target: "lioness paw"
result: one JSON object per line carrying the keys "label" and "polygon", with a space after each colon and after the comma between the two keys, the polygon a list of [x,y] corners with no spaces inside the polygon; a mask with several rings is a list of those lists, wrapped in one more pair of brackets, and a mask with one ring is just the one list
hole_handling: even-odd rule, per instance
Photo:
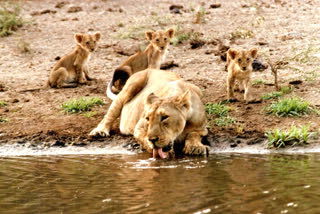
{"label": "lioness paw", "polygon": [[183,149],[184,153],[188,155],[203,156],[207,156],[209,153],[209,148],[210,150],[209,146],[201,145],[185,145],[185,148]]}
{"label": "lioness paw", "polygon": [[89,136],[90,136],[94,137],[92,136],[98,137],[98,136],[102,137],[106,137],[110,135],[109,132],[109,130],[107,129],[101,129],[97,127],[98,128],[93,129],[90,133]]}

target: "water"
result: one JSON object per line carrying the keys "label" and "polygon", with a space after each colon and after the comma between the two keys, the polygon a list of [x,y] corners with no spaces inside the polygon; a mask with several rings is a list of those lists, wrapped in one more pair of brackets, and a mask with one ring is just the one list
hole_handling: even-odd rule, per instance
{"label": "water", "polygon": [[21,156],[0,156],[0,213],[132,213],[194,213],[198,214],[203,213],[320,213],[319,201],[320,197],[320,154],[295,155],[212,154],[207,158],[185,158],[168,161],[151,159],[149,154],[141,153],[125,153],[120,154],[70,155]]}

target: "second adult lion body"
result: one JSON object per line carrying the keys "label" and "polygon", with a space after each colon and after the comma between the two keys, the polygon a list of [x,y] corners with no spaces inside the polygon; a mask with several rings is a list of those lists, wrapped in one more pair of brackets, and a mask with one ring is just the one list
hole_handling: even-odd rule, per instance
{"label": "second adult lion body", "polygon": [[200,98],[201,92],[198,87],[183,80],[174,73],[151,69],[147,69],[131,76],[124,87],[111,105],[108,112],[104,118],[99,124],[90,134],[92,136],[98,135],[103,136],[108,136],[111,127],[114,121],[120,116],[120,130],[122,134],[133,135],[142,146],[145,149],[149,152],[153,152],[154,157],[159,156],[163,158],[167,157],[169,151],[173,151],[173,143],[185,143],[184,153],[190,155],[202,155],[208,153],[208,147],[201,144],[201,138],[207,134],[206,126],[207,122],[204,108]]}

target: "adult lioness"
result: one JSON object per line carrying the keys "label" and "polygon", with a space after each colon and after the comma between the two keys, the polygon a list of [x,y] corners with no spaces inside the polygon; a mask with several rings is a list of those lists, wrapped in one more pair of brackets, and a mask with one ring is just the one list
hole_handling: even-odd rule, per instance
{"label": "adult lioness", "polygon": [[206,126],[207,122],[203,105],[200,99],[201,92],[198,87],[183,80],[174,73],[151,69],[146,70],[133,74],[128,80],[124,87],[113,102],[104,118],[95,129],[91,131],[90,136],[108,136],[112,124],[121,114],[120,123],[120,130],[122,134],[133,135],[143,148],[149,152],[153,152],[153,157],[168,158],[168,152],[173,153],[173,143],[185,143],[183,153],[190,155],[204,155],[208,154],[209,148],[201,143],[201,137],[207,134]]}

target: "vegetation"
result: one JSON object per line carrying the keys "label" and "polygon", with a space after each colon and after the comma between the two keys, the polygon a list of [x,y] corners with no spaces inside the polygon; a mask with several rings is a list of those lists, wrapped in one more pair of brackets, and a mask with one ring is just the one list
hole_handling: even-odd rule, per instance
{"label": "vegetation", "polygon": [[3,107],[7,105],[8,104],[4,101],[0,101],[0,107]]}
{"label": "vegetation", "polygon": [[73,99],[63,104],[62,103],[62,107],[65,112],[74,113],[89,111],[90,111],[93,106],[98,105],[103,105],[103,103],[104,103],[102,99],[97,97],[81,97],[78,99]]}
{"label": "vegetation", "polygon": [[269,143],[268,144],[269,147],[275,147],[277,148],[284,147],[288,145],[296,146],[294,145],[304,144],[308,143],[308,138],[313,134],[309,132],[309,125],[306,125],[299,128],[293,125],[292,125],[290,129],[288,130],[282,131],[278,129],[275,129],[271,131],[266,132],[266,134],[265,134],[268,138]]}
{"label": "vegetation", "polygon": [[91,112],[87,112],[80,114],[88,118],[90,118],[94,116],[99,112],[96,111],[89,111]]}
{"label": "vegetation", "polygon": [[0,37],[3,37],[11,35],[15,31],[20,27],[22,26],[24,22],[22,18],[22,17],[19,16],[21,8],[19,4],[8,1],[10,2],[3,3],[0,7]]}
{"label": "vegetation", "polygon": [[9,121],[8,120],[7,118],[1,118],[0,116],[0,123],[4,123]]}
{"label": "vegetation", "polygon": [[262,79],[256,79],[252,81],[252,85],[265,84],[266,84],[266,81]]}
{"label": "vegetation", "polygon": [[276,91],[265,94],[262,98],[263,100],[267,100],[281,97],[282,96],[285,94],[287,94],[291,92],[292,92],[292,88],[288,86],[285,86],[281,88],[281,91]]}
{"label": "vegetation", "polygon": [[237,29],[233,32],[230,34],[231,40],[240,39],[248,39],[253,37],[254,35],[253,31],[252,30],[248,30],[244,28],[239,28]]}
{"label": "vegetation", "polygon": [[222,103],[220,102],[218,103],[209,103],[205,104],[205,109],[207,114],[211,117],[215,117],[216,118],[211,121],[216,125],[219,126],[228,126],[236,122],[236,119],[232,117],[231,118],[228,114],[230,110],[230,108]]}
{"label": "vegetation", "polygon": [[265,108],[263,109],[269,114],[273,114],[277,116],[283,117],[288,116],[299,116],[310,113],[311,110],[313,110],[309,102],[308,101],[304,101],[300,98],[296,97],[290,97],[292,98],[287,98],[281,99],[276,102],[273,103]]}

